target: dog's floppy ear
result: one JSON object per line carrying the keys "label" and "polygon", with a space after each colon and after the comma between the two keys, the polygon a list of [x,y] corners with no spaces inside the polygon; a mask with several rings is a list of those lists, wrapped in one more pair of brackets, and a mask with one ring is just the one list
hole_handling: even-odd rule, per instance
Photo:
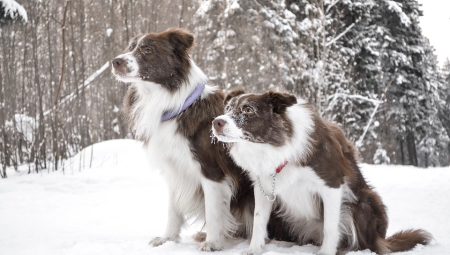
{"label": "dog's floppy ear", "polygon": [[273,111],[274,112],[280,114],[285,112],[286,108],[293,105],[297,103],[297,99],[293,94],[274,92],[271,91],[264,94],[263,95],[263,96],[268,103],[272,105]]}
{"label": "dog's floppy ear", "polygon": [[234,97],[244,94],[246,92],[242,89],[235,89],[233,90],[228,93],[227,94],[224,100],[224,105],[226,105],[229,101],[230,100]]}
{"label": "dog's floppy ear", "polygon": [[178,28],[172,28],[165,31],[165,32],[169,41],[175,49],[185,52],[189,50],[192,46],[194,42],[194,38],[193,34],[188,31],[184,29]]}

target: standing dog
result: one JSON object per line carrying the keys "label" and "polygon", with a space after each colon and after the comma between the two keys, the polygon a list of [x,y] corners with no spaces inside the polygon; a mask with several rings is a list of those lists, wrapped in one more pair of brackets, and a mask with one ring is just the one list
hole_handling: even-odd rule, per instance
{"label": "standing dog", "polygon": [[307,104],[303,102],[298,103],[295,96],[287,94],[270,92],[263,94],[243,94],[235,93],[236,97],[231,98],[225,108],[226,113],[213,121],[213,133],[220,141],[229,143],[229,152],[235,162],[248,172],[254,184],[255,206],[253,231],[249,253],[257,253],[262,250],[266,233],[266,227],[273,205],[278,211],[280,216],[290,223],[291,233],[301,243],[310,242],[321,245],[319,254],[335,255],[338,251],[368,249],[380,254],[411,249],[417,244],[428,244],[431,236],[423,230],[412,230],[402,231],[386,239],[388,221],[385,208],[378,194],[367,184],[358,167],[354,148],[337,126],[325,121]]}
{"label": "standing dog", "polygon": [[225,237],[238,235],[245,236],[251,229],[254,203],[250,180],[226,153],[222,143],[211,144],[210,124],[214,117],[223,114],[224,94],[213,87],[207,85],[207,77],[188,55],[194,41],[193,35],[181,29],[171,29],[161,33],[152,33],[137,37],[130,42],[127,52],[116,57],[112,62],[114,75],[121,81],[131,83],[124,101],[124,105],[130,126],[136,137],[145,143],[152,164],[157,164],[168,183],[170,198],[168,212],[168,220],[165,234],[152,240],[150,244],[156,247],[170,240],[177,240],[182,226],[188,218],[198,218],[205,219],[207,236],[201,247],[204,251],[219,250],[223,248]]}

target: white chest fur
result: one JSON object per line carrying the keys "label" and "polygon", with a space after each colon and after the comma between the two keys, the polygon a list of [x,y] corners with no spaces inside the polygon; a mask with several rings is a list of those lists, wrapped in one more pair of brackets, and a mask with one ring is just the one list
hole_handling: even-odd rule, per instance
{"label": "white chest fur", "polygon": [[[181,87],[179,91],[173,93],[168,91],[157,84],[145,83],[137,83],[133,85],[137,88],[138,100],[132,110],[134,123],[133,128],[136,136],[145,140],[149,159],[154,166],[161,171],[167,182],[173,203],[182,214],[186,216],[199,216],[203,209],[202,195],[198,193],[201,188],[201,179],[202,177],[200,163],[194,158],[190,148],[189,140],[184,136],[177,132],[178,124],[176,120],[172,120],[161,122],[161,116],[165,111],[179,109],[192,90],[199,79],[194,79],[195,83],[190,83],[185,86]],[[202,96],[207,96],[210,89],[206,88]]]}
{"label": "white chest fur", "polygon": [[184,137],[176,132],[177,126],[175,121],[171,121],[161,124],[157,131],[148,142],[147,147],[149,158],[153,164],[157,166],[166,180],[169,187],[169,191],[172,192],[171,196],[179,210],[186,216],[200,217],[203,211],[203,204],[202,197],[198,193],[201,186],[201,171],[200,164],[194,159],[189,146],[189,141]]}
{"label": "white chest fur", "polygon": [[[147,146],[151,162],[163,170],[170,168],[182,171],[184,173],[177,173],[179,174],[183,174],[198,178],[200,174],[200,165],[193,157],[188,140],[183,136],[177,132],[177,125],[176,121],[170,121],[161,123],[158,129],[150,139]],[[164,170],[162,174],[165,174]]]}
{"label": "white chest fur", "polygon": [[[276,174],[275,186],[274,193],[281,202],[281,214],[296,219],[304,219],[308,220],[313,219],[319,219],[320,215],[319,209],[320,207],[320,200],[317,199],[317,195],[321,195],[323,189],[327,189],[323,180],[309,167],[297,167],[288,164],[279,174]],[[272,176],[262,175],[258,176],[252,173],[250,175],[254,182],[259,179],[262,188],[266,192],[271,191],[273,181]],[[255,190],[255,192],[263,192],[260,190]]]}

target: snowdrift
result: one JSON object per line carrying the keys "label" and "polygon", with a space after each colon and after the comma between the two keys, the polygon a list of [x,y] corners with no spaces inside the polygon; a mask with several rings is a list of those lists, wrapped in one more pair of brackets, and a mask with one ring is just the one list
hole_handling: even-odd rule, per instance
{"label": "snowdrift", "polygon": [[[153,237],[163,233],[166,219],[167,190],[164,182],[157,170],[146,160],[145,153],[141,143],[130,140],[113,140],[97,144],[86,149],[66,162],[63,171],[27,175],[10,170],[8,179],[0,180],[0,254],[16,255],[25,254],[65,254],[70,255],[131,254],[206,254],[197,251],[197,245],[190,236],[201,229],[201,224],[195,224],[183,230],[181,243],[170,242],[158,248],[149,247],[147,243]],[[432,233],[435,239],[430,246],[418,246],[412,251],[401,254],[450,254],[450,223],[447,219],[450,206],[450,168],[423,169],[400,166],[383,166],[363,165],[363,174],[381,195],[387,207],[390,221],[388,235],[402,229],[415,228],[423,228]],[[295,246],[288,248],[270,244],[266,250],[266,255],[285,254],[313,254],[319,249],[314,246]],[[228,249],[214,254],[238,254],[248,248],[248,241],[242,240],[230,244]],[[371,254],[368,250],[349,254]]]}

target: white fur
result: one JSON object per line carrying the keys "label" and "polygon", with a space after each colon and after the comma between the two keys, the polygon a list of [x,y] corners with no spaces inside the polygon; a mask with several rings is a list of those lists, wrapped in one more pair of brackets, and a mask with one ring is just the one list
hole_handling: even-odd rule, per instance
{"label": "white fur", "polygon": [[[218,137],[218,139],[225,142],[230,141],[234,142],[230,149],[230,154],[236,163],[248,171],[251,179],[255,182],[259,177],[261,185],[266,192],[271,190],[272,182],[272,175],[277,167],[285,161],[289,162],[277,177],[275,189],[276,201],[280,207],[279,213],[291,223],[293,233],[298,235],[300,243],[313,237],[323,241],[319,254],[335,254],[342,233],[356,238],[351,212],[346,208],[341,208],[343,202],[352,202],[354,198],[353,194],[346,184],[338,188],[331,188],[309,167],[300,167],[296,162],[303,159],[310,153],[310,135],[314,130],[314,123],[310,111],[300,103],[287,108],[287,114],[294,128],[293,137],[284,145],[280,147],[275,147],[269,144],[253,143],[235,135],[242,133],[232,119],[225,115],[219,117],[226,119],[227,123],[224,129],[224,135]],[[261,252],[266,234],[266,229],[272,204],[262,194],[258,185],[255,185],[255,211],[252,240],[250,246],[249,253],[257,253]],[[324,223],[320,219],[320,199],[324,202]]]}
{"label": "white fur", "polygon": [[224,243],[224,237],[229,235],[229,233],[233,233],[237,228],[237,224],[234,219],[230,211],[230,204],[233,193],[233,189],[231,186],[209,180],[210,179],[202,178],[202,187],[204,192],[205,202],[206,231],[207,233],[206,240],[200,249],[207,251],[222,250]]}
{"label": "white fur", "polygon": [[[139,66],[135,57],[134,56],[135,50],[136,52],[137,47],[134,47],[136,48],[132,51],[122,54],[118,55],[115,59],[120,58],[126,61],[127,69],[129,72],[125,74],[118,74],[115,69],[114,67],[111,72],[115,75],[118,80],[125,82],[139,82],[141,81],[141,77],[139,77]],[[138,43],[146,36],[142,36],[137,42]]]}
{"label": "white fur", "polygon": [[129,69],[129,73],[125,74],[117,74],[115,68],[112,69],[113,74],[120,80],[126,82],[134,82],[139,81],[139,75],[138,77],[139,71],[139,67],[136,59],[133,55],[133,52],[128,52],[117,56],[116,58],[120,58],[126,61],[127,69],[128,71]]}
{"label": "white fur", "polygon": [[222,115],[218,117],[216,117],[216,119],[220,119],[225,121],[227,123],[224,127],[223,131],[224,135],[217,133],[217,131],[213,128],[212,130],[214,135],[219,138],[220,141],[231,143],[229,142],[237,142],[241,140],[244,135],[241,129],[238,128],[232,118],[228,115]]}
{"label": "white fur", "polygon": [[252,236],[249,249],[250,253],[258,253],[262,252],[262,250],[265,244],[265,240],[267,237],[267,230],[266,230],[269,220],[273,205],[273,201],[269,201],[262,193],[257,186],[254,186],[255,205],[253,229]]}
{"label": "white fur", "polygon": [[[160,245],[169,240],[177,240],[182,226],[188,218],[204,219],[206,214],[207,241],[201,249],[217,249],[223,246],[224,233],[233,229],[235,224],[231,216],[229,207],[232,191],[228,180],[220,183],[208,181],[202,176],[200,163],[193,156],[187,138],[177,132],[177,124],[176,120],[161,122],[161,115],[168,110],[177,110],[181,108],[185,100],[198,84],[206,82],[207,77],[191,60],[191,69],[186,83],[177,92],[170,92],[159,84],[143,81],[135,73],[124,76],[119,76],[118,79],[127,82],[133,82],[132,86],[136,87],[139,98],[132,110],[135,120],[134,130],[135,135],[147,141],[146,146],[150,161],[158,167],[168,183],[169,197],[168,220],[164,236],[153,239],[150,243],[155,246]],[[129,53],[120,56],[128,59],[130,70],[138,70],[133,67],[135,61]],[[216,87],[206,86],[202,94],[202,99],[215,91]]]}
{"label": "white fur", "polygon": [[297,157],[303,155],[305,158],[310,152],[309,135],[313,132],[314,126],[310,111],[300,104],[287,108],[287,113],[295,127],[294,136],[285,146],[275,148],[269,144],[255,143],[244,140],[243,135],[236,137],[238,135],[244,133],[237,126],[229,115],[222,115],[217,118],[225,118],[227,122],[224,128],[223,136],[218,136],[218,139],[225,142],[231,138],[234,143],[230,151],[232,158],[245,169],[255,168],[259,174],[269,175],[283,162],[287,160],[292,161],[302,160]]}

